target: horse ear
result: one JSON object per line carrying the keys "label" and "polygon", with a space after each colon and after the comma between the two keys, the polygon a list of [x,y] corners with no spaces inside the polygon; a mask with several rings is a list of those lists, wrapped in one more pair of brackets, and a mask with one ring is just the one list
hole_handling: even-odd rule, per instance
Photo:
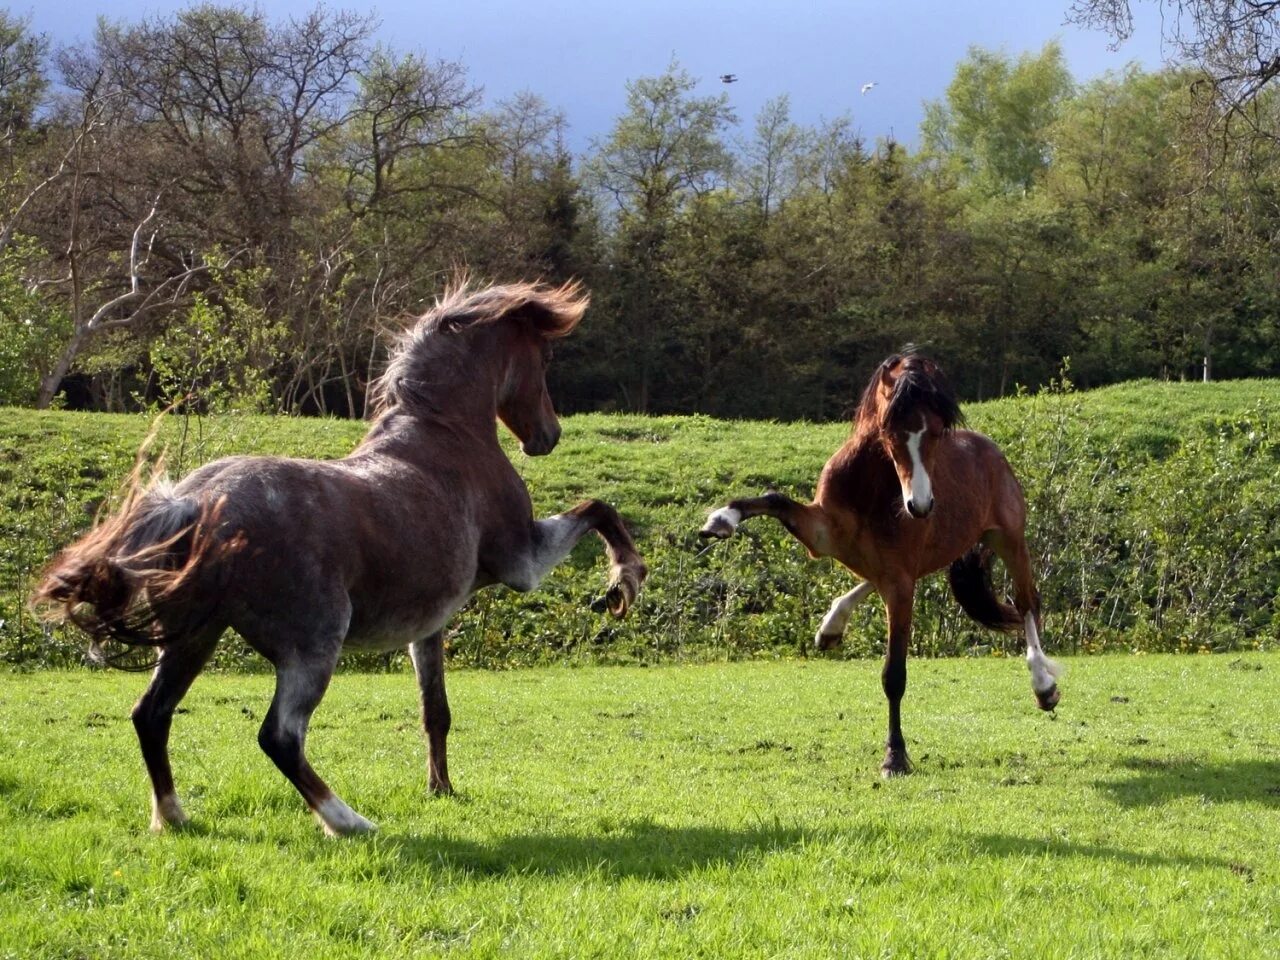
{"label": "horse ear", "polygon": [[883,362],[878,373],[878,392],[882,402],[887,403],[897,388],[897,376],[894,374],[902,359],[900,355],[895,354]]}

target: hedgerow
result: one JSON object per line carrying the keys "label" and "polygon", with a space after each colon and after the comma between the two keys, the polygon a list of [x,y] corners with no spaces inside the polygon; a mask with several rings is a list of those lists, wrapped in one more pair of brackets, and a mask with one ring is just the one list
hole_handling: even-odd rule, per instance
{"label": "hedgerow", "polygon": [[[1273,646],[1280,632],[1275,613],[1280,573],[1280,487],[1276,381],[1242,381],[1219,384],[1134,383],[1081,394],[1061,385],[1041,394],[970,406],[969,422],[1001,443],[1028,495],[1030,540],[1046,611],[1048,648],[1060,651],[1216,651]],[[758,519],[729,541],[706,544],[695,535],[709,508],[772,486],[799,497],[809,496],[823,462],[847,435],[848,425],[719,421],[708,418],[586,415],[565,418],[562,445],[549,457],[533,460],[511,451],[542,515],[592,495],[617,504],[631,525],[651,570],[641,601],[626,620],[616,622],[589,608],[605,582],[600,547],[586,540],[538,592],[522,596],[500,588],[479,593],[450,629],[448,643],[453,662],[495,669],[546,662],[647,662],[807,655],[816,624],[833,596],[850,588],[850,576],[831,561],[814,561],[774,523]],[[80,663],[85,643],[72,629],[43,629],[23,605],[43,564],[110,505],[152,423],[146,417],[8,410],[0,412],[0,658],[18,667]],[[228,416],[199,419],[169,416],[161,424],[160,441],[173,474],[231,452],[265,452],[326,458],[341,456],[357,443],[365,427],[351,421]],[[919,587],[913,655],[1012,654],[1021,640],[980,630],[964,618],[938,576]],[[857,609],[841,649],[844,656],[878,656],[883,649],[884,619],[878,603]],[[262,664],[241,641],[229,637],[217,660],[225,668]],[[396,657],[356,657],[359,666],[380,668]]]}

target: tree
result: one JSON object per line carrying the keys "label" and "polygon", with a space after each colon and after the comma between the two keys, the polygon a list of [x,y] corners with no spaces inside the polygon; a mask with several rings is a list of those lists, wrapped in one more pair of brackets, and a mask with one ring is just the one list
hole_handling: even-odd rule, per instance
{"label": "tree", "polygon": [[989,192],[1030,191],[1050,162],[1048,133],[1073,86],[1059,46],[1050,42],[1035,56],[1025,55],[1013,62],[1005,55],[972,47],[947,89],[945,101],[928,104],[922,130],[926,151],[954,165],[961,177]]}
{"label": "tree", "polygon": [[725,93],[715,97],[692,96],[698,82],[674,62],[663,75],[627,82],[626,109],[605,141],[595,143],[589,169],[593,182],[612,199],[623,216],[654,222],[678,209],[683,203],[720,185],[734,163],[721,136],[737,120]]}
{"label": "tree", "polygon": [[612,202],[616,227],[610,257],[614,278],[612,289],[615,322],[625,323],[631,344],[626,367],[619,366],[625,400],[630,408],[644,412],[650,410],[652,381],[662,350],[662,342],[673,330],[666,321],[672,296],[661,282],[661,268],[675,218],[693,201],[725,183],[734,161],[721,136],[736,120],[726,95],[695,97],[696,80],[674,62],[663,75],[627,83],[627,107],[606,139],[596,144],[588,168],[588,180]]}
{"label": "tree", "polygon": [[29,19],[16,17],[7,11],[0,10],[0,144],[11,164],[15,141],[33,126],[37,113],[44,100],[49,84],[45,69],[45,61],[50,46],[46,35],[31,33]]}
{"label": "tree", "polygon": [[[1160,9],[1162,41],[1173,51],[1174,62],[1189,62],[1201,68],[1228,109],[1251,120],[1255,115],[1245,110],[1280,73],[1280,0],[1151,0]],[[1134,26],[1131,0],[1074,0],[1068,11],[1068,21],[1108,32],[1118,44],[1132,35]],[[1266,129],[1270,136],[1280,136],[1280,130],[1272,127]]]}
{"label": "tree", "polygon": [[754,139],[743,146],[742,180],[744,193],[752,198],[764,221],[799,186],[799,177],[796,162],[805,147],[806,132],[791,120],[789,97],[784,95],[767,100],[756,118]]}

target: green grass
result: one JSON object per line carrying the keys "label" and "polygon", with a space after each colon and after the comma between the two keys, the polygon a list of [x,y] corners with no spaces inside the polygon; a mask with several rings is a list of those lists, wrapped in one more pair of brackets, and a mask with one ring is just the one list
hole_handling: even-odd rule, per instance
{"label": "green grass", "polygon": [[[1280,380],[1177,385],[1147,381],[1078,394],[1046,395],[968,406],[971,423],[1001,443],[1028,493],[1030,542],[1050,620],[1047,643],[1057,651],[1251,649],[1273,647],[1280,638],[1280,619],[1275,616],[1280,569]],[[556,662],[628,663],[794,656],[807,644],[822,610],[852,583],[847,573],[828,561],[813,561],[774,523],[758,521],[730,542],[708,546],[695,536],[709,510],[735,496],[753,495],[770,486],[808,498],[824,462],[848,434],[848,424],[725,422],[706,418],[587,415],[565,418],[562,442],[552,455],[534,460],[511,451],[542,516],[589,496],[615,503],[631,525],[652,573],[639,606],[625,623],[610,623],[588,609],[605,582],[600,547],[590,539],[537,592],[524,597],[486,590],[458,619],[450,642],[455,661],[484,667]],[[0,412],[0,659],[19,664],[70,664],[80,657],[82,638],[59,631],[46,639],[22,605],[48,556],[86,528],[97,505],[118,487],[152,421],[145,417],[4,410]],[[226,416],[200,420],[168,417],[161,435],[174,474],[231,452],[263,452],[327,458],[342,456],[358,442],[366,425],[345,421]],[[967,624],[937,577],[920,588],[913,654],[951,654],[1003,642]],[[855,614],[844,648],[847,656],[877,656],[883,643],[883,615],[869,603]],[[228,655],[222,665],[256,661]]]}
{"label": "green grass", "polygon": [[428,799],[412,677],[340,674],[317,714],[310,742],[313,761],[346,800],[381,826],[372,839],[326,840],[255,744],[255,730],[271,694],[269,677],[202,676],[176,721],[173,752],[180,793],[197,826],[179,835],[149,836],[145,776],[126,711],[144,678],[59,671],[0,677],[0,958],[47,958],[542,956],[589,957],[1276,957],[1280,911],[1280,656],[1254,653],[1239,657],[1071,657],[1056,718],[1035,710],[1023,664],[990,658],[913,661],[904,718],[918,773],[886,784],[877,777],[885,717],[876,664],[827,662],[453,672],[450,684],[455,716],[451,761],[458,797]]}

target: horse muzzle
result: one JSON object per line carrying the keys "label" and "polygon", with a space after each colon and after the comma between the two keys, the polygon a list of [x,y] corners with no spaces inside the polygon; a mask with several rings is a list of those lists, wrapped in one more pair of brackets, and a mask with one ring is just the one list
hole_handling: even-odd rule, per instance
{"label": "horse muzzle", "polygon": [[932,498],[926,501],[918,501],[914,498],[909,498],[906,502],[906,507],[911,516],[918,519],[923,519],[929,516],[932,511],[934,504]]}
{"label": "horse muzzle", "polygon": [[554,450],[558,443],[561,433],[558,424],[553,430],[541,430],[520,444],[522,452],[530,456],[542,456],[548,454]]}

